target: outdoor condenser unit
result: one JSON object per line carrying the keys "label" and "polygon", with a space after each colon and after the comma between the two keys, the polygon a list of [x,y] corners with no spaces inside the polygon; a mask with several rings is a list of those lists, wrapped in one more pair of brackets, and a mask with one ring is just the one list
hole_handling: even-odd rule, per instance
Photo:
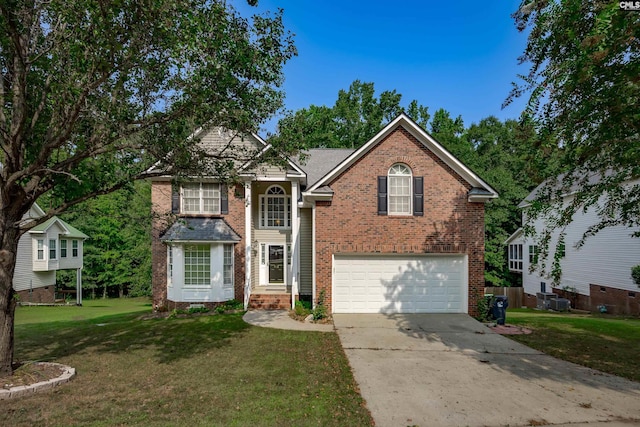
{"label": "outdoor condenser unit", "polygon": [[559,296],[556,293],[540,292],[536,294],[537,298],[537,301],[536,308],[542,310],[548,310],[550,307],[550,300],[555,299]]}
{"label": "outdoor condenser unit", "polygon": [[549,300],[549,303],[550,309],[557,311],[568,311],[570,308],[570,302],[568,299],[562,298],[557,298]]}

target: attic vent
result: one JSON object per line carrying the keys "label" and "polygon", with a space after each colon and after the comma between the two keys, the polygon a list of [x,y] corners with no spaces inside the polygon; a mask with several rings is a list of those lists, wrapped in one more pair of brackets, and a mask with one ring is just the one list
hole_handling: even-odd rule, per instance
{"label": "attic vent", "polygon": [[629,293],[628,291],[628,296],[632,298],[635,298],[636,297],[636,293],[631,291]]}

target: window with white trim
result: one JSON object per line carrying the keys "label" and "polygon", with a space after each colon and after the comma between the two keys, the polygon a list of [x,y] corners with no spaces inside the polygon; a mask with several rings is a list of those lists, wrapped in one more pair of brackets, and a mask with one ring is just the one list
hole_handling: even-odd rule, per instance
{"label": "window with white trim", "polygon": [[61,258],[66,258],[67,256],[67,249],[68,241],[65,239],[64,239],[60,241],[60,254]]}
{"label": "window with white trim", "polygon": [[184,286],[193,286],[210,285],[211,271],[211,264],[210,245],[185,245],[184,250]]}
{"label": "window with white trim", "polygon": [[412,215],[412,210],[411,204],[412,194],[411,184],[412,182],[412,173],[410,168],[404,164],[399,163],[392,165],[388,172],[388,185],[389,215]]}
{"label": "window with white trim", "polygon": [[529,264],[533,265],[538,263],[538,257],[539,249],[537,245],[529,245]]}
{"label": "window with white trim", "polygon": [[195,183],[183,183],[181,195],[182,199],[182,213],[193,214],[207,213],[214,214],[220,214],[221,208],[221,195],[219,183],[206,183],[199,182]]}
{"label": "window with white trim", "polygon": [[50,239],[49,242],[49,259],[53,260],[57,259],[56,246],[56,240],[54,239]]}
{"label": "window with white trim", "polygon": [[291,205],[290,198],[282,187],[278,185],[273,185],[267,189],[266,193],[260,196],[260,226],[263,228],[274,228],[283,229],[290,228],[291,218]]}
{"label": "window with white trim", "polygon": [[44,240],[42,239],[38,239],[37,242],[37,259],[40,260],[44,260]]}
{"label": "window with white trim", "polygon": [[523,270],[523,244],[509,244],[509,268],[511,271],[522,272]]}
{"label": "window with white trim", "polygon": [[77,240],[73,240],[72,243],[72,257],[78,257],[79,251],[79,245]]}
{"label": "window with white trim", "polygon": [[233,270],[234,266],[233,261],[233,244],[225,244],[223,250],[224,257],[223,262],[223,285],[228,286],[233,286]]}

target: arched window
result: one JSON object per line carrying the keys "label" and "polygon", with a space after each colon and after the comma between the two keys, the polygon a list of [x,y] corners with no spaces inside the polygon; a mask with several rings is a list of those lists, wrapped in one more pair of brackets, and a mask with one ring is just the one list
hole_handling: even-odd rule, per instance
{"label": "arched window", "polygon": [[287,196],[285,191],[280,185],[273,185],[267,189],[265,195],[260,196],[260,219],[261,227],[268,228],[290,228],[291,209],[290,202],[290,196]]}
{"label": "arched window", "polygon": [[412,173],[410,168],[404,164],[399,163],[392,165],[388,172],[388,189],[389,215],[411,215],[412,213],[411,205],[412,193]]}

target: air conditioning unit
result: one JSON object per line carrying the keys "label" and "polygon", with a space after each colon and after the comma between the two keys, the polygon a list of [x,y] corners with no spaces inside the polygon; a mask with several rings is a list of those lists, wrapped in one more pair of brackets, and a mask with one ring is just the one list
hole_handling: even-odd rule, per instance
{"label": "air conditioning unit", "polygon": [[537,301],[536,308],[542,310],[548,310],[550,307],[550,301],[557,298],[559,296],[558,295],[554,293],[540,292],[536,294],[537,297]]}
{"label": "air conditioning unit", "polygon": [[557,311],[568,311],[570,308],[570,300],[563,298],[557,298],[549,300],[549,305],[550,309]]}

